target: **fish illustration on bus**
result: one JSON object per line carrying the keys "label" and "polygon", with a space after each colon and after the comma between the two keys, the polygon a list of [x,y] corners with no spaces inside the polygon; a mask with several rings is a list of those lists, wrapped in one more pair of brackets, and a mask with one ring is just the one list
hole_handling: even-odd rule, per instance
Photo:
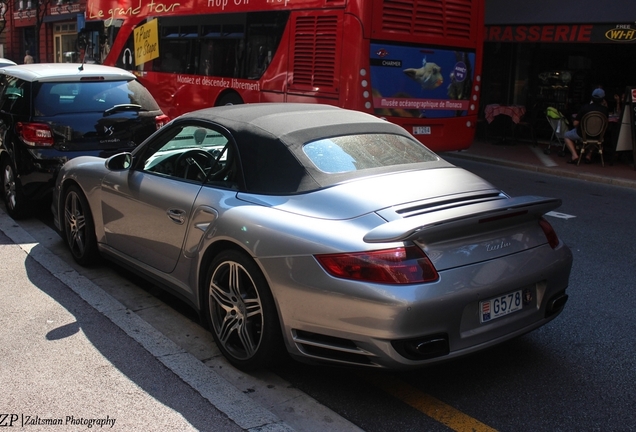
{"label": "fish illustration on bus", "polygon": [[422,89],[426,90],[431,89],[435,89],[443,84],[442,68],[437,64],[432,62],[428,62],[425,56],[422,61],[422,66],[419,68],[408,68],[403,70],[404,74],[421,85]]}

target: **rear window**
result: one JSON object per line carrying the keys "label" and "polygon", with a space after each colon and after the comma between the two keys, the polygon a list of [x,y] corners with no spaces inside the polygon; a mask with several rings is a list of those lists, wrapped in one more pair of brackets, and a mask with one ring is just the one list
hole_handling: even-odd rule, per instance
{"label": "rear window", "polygon": [[147,89],[137,81],[127,81],[80,82],[64,83],[42,83],[35,99],[34,104],[36,116],[49,116],[77,112],[102,112],[116,105],[139,105],[143,111],[159,111],[160,109],[156,102]]}
{"label": "rear window", "polygon": [[420,143],[403,136],[388,134],[362,134],[327,138],[305,144],[303,148],[304,153],[319,170],[328,174],[352,172],[366,169],[386,167],[416,163],[437,161],[438,157]]}

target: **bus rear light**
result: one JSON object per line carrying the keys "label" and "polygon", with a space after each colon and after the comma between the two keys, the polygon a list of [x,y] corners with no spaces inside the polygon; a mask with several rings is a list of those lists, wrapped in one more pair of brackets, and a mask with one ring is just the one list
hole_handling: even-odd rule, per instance
{"label": "bus rear light", "polygon": [[322,267],[331,275],[337,278],[348,279],[366,282],[392,284],[405,284],[435,282],[440,277],[432,263],[422,250],[414,246],[390,249],[365,252],[318,255],[315,257]]}
{"label": "bus rear light", "polygon": [[169,117],[166,115],[162,115],[164,114],[160,115],[155,117],[156,128],[157,130],[169,122]]}
{"label": "bus rear light", "polygon": [[54,141],[52,131],[48,125],[43,123],[32,123],[18,122],[16,125],[17,132],[21,140],[27,145],[34,147],[50,147],[54,145]]}

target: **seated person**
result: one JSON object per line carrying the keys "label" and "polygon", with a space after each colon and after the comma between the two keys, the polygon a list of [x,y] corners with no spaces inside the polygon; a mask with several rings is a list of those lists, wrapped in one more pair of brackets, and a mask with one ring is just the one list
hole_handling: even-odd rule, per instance
{"label": "seated person", "polygon": [[[573,122],[575,128],[565,133],[564,138],[566,145],[571,154],[571,159],[566,163],[571,164],[577,164],[579,156],[576,150],[575,143],[577,141],[582,141],[581,132],[580,121],[587,112],[597,111],[602,113],[606,117],[608,117],[608,109],[604,100],[605,96],[604,89],[598,88],[592,92],[592,101],[588,104],[582,106]],[[589,164],[591,160],[591,153],[588,154],[584,161]]]}
{"label": "seated person", "polygon": [[625,92],[621,93],[620,91],[616,91],[614,94],[614,108],[613,113],[619,117],[619,119],[622,113],[622,109],[624,105],[625,99]]}

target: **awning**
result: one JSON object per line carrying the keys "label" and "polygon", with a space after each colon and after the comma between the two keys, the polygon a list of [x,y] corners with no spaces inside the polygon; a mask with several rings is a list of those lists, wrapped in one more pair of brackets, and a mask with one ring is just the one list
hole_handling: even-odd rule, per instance
{"label": "awning", "polygon": [[544,0],[522,1],[498,0],[486,0],[485,5],[485,25],[513,25],[536,24],[559,24],[563,23],[572,24],[634,23],[634,0],[613,0],[609,2],[600,2],[596,0]]}
{"label": "awning", "polygon": [[44,23],[54,22],[65,21],[76,21],[78,17],[78,15],[82,15],[83,14],[73,13],[68,13],[52,15],[46,15],[43,20]]}

